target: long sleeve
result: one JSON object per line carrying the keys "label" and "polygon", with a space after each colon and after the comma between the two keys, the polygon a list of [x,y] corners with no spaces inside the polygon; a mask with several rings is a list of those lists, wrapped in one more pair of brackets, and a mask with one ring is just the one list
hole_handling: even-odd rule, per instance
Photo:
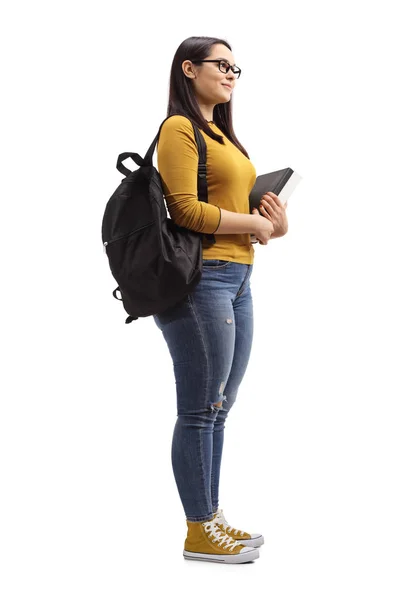
{"label": "long sleeve", "polygon": [[158,144],[157,154],[158,170],[160,174],[165,198],[171,218],[177,225],[203,233],[214,233],[219,226],[221,215],[220,207],[215,204],[198,201],[197,179],[199,154],[191,121],[184,116],[174,115],[166,120],[161,129]]}

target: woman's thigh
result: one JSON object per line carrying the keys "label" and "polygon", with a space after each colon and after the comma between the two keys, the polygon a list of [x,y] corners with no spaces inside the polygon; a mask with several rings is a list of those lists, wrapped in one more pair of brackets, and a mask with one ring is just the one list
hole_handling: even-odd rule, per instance
{"label": "woman's thigh", "polygon": [[226,399],[224,403],[224,411],[229,412],[236,399],[237,393],[246,371],[249,361],[251,352],[253,337],[253,306],[250,282],[248,282],[242,294],[233,302],[235,329],[235,344],[232,365],[230,373],[225,389]]}
{"label": "woman's thigh", "polygon": [[[249,343],[252,332],[252,311],[250,315],[248,292],[249,286],[249,270],[247,265],[218,260],[203,261],[203,273],[200,282],[189,295],[173,307],[153,316],[167,343],[173,363],[177,390],[177,401],[178,415],[183,414],[213,412],[220,407],[225,398],[224,391],[232,369],[232,365],[236,363],[238,369],[244,372],[246,360],[245,356],[238,355],[246,344],[245,337]],[[237,334],[239,334],[239,348],[237,344]],[[235,380],[242,377],[238,373]],[[234,362],[235,350],[237,357]]]}

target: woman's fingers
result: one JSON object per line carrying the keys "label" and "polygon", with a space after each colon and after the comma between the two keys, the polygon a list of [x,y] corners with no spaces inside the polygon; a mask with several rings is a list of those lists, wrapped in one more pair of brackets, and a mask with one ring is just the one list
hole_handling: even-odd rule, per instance
{"label": "woman's fingers", "polygon": [[260,212],[264,215],[269,214],[269,210],[271,210],[271,208],[267,201],[263,199],[262,198],[260,205]]}
{"label": "woman's fingers", "polygon": [[268,192],[262,197],[270,201],[272,207],[275,205],[279,207],[280,208],[286,208],[287,204],[287,200],[284,205],[279,197],[280,196],[278,196],[272,192]]}
{"label": "woman's fingers", "polygon": [[276,215],[279,209],[277,204],[275,202],[270,196],[266,195],[264,195],[261,199],[260,203],[265,209],[268,214],[272,215],[272,214]]}

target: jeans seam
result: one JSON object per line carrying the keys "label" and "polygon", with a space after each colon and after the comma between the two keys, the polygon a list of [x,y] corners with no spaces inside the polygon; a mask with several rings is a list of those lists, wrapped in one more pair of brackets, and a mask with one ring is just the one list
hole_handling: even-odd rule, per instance
{"label": "jeans seam", "polygon": [[242,294],[244,290],[249,279],[250,273],[250,266],[252,265],[249,265],[246,275],[238,292],[236,296],[236,298],[240,297]]}
{"label": "jeans seam", "polygon": [[[201,338],[206,360],[206,398],[208,398],[209,388],[209,358],[205,341],[198,316],[195,309],[195,304],[192,297],[192,294],[189,294],[188,297],[189,304],[196,321]],[[203,449],[203,437],[200,433],[200,444],[201,464],[201,468],[203,483],[203,487],[206,491],[206,482],[205,471],[204,469],[205,465]],[[208,504],[207,497],[208,496],[204,496],[205,504]],[[211,514],[212,512],[212,506],[211,508]],[[212,469],[212,462],[211,467]]]}
{"label": "jeans seam", "polygon": [[206,379],[206,395],[208,398],[209,388],[209,358],[205,341],[198,316],[195,308],[195,304],[192,297],[192,294],[188,294],[188,299],[191,309],[195,318],[201,338],[206,360],[206,368],[207,372]]}
{"label": "jeans seam", "polygon": [[228,261],[223,264],[217,265],[202,265],[202,268],[213,269],[215,270],[227,268],[225,267],[229,266],[230,261]]}

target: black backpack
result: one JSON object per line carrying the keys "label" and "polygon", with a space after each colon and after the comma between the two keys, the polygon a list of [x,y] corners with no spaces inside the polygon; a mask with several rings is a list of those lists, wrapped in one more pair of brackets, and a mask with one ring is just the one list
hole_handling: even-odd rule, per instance
{"label": "black backpack", "polygon": [[[125,152],[119,155],[116,167],[125,177],[107,202],[102,222],[102,238],[104,250],[108,257],[110,269],[119,286],[112,293],[115,298],[122,301],[125,310],[129,316],[124,320],[127,324],[139,318],[156,314],[173,306],[190,293],[200,281],[202,274],[202,245],[204,235],[206,245],[215,244],[214,234],[204,234],[178,226],[167,215],[160,174],[153,165],[153,156],[163,123],[171,117],[167,117],[161,124],[158,132],[144,158],[136,153]],[[199,152],[198,181],[198,201],[208,202],[206,159],[206,144],[197,126],[192,123]],[[129,156],[140,167],[132,172],[121,163]],[[121,298],[116,295],[119,290]]]}

